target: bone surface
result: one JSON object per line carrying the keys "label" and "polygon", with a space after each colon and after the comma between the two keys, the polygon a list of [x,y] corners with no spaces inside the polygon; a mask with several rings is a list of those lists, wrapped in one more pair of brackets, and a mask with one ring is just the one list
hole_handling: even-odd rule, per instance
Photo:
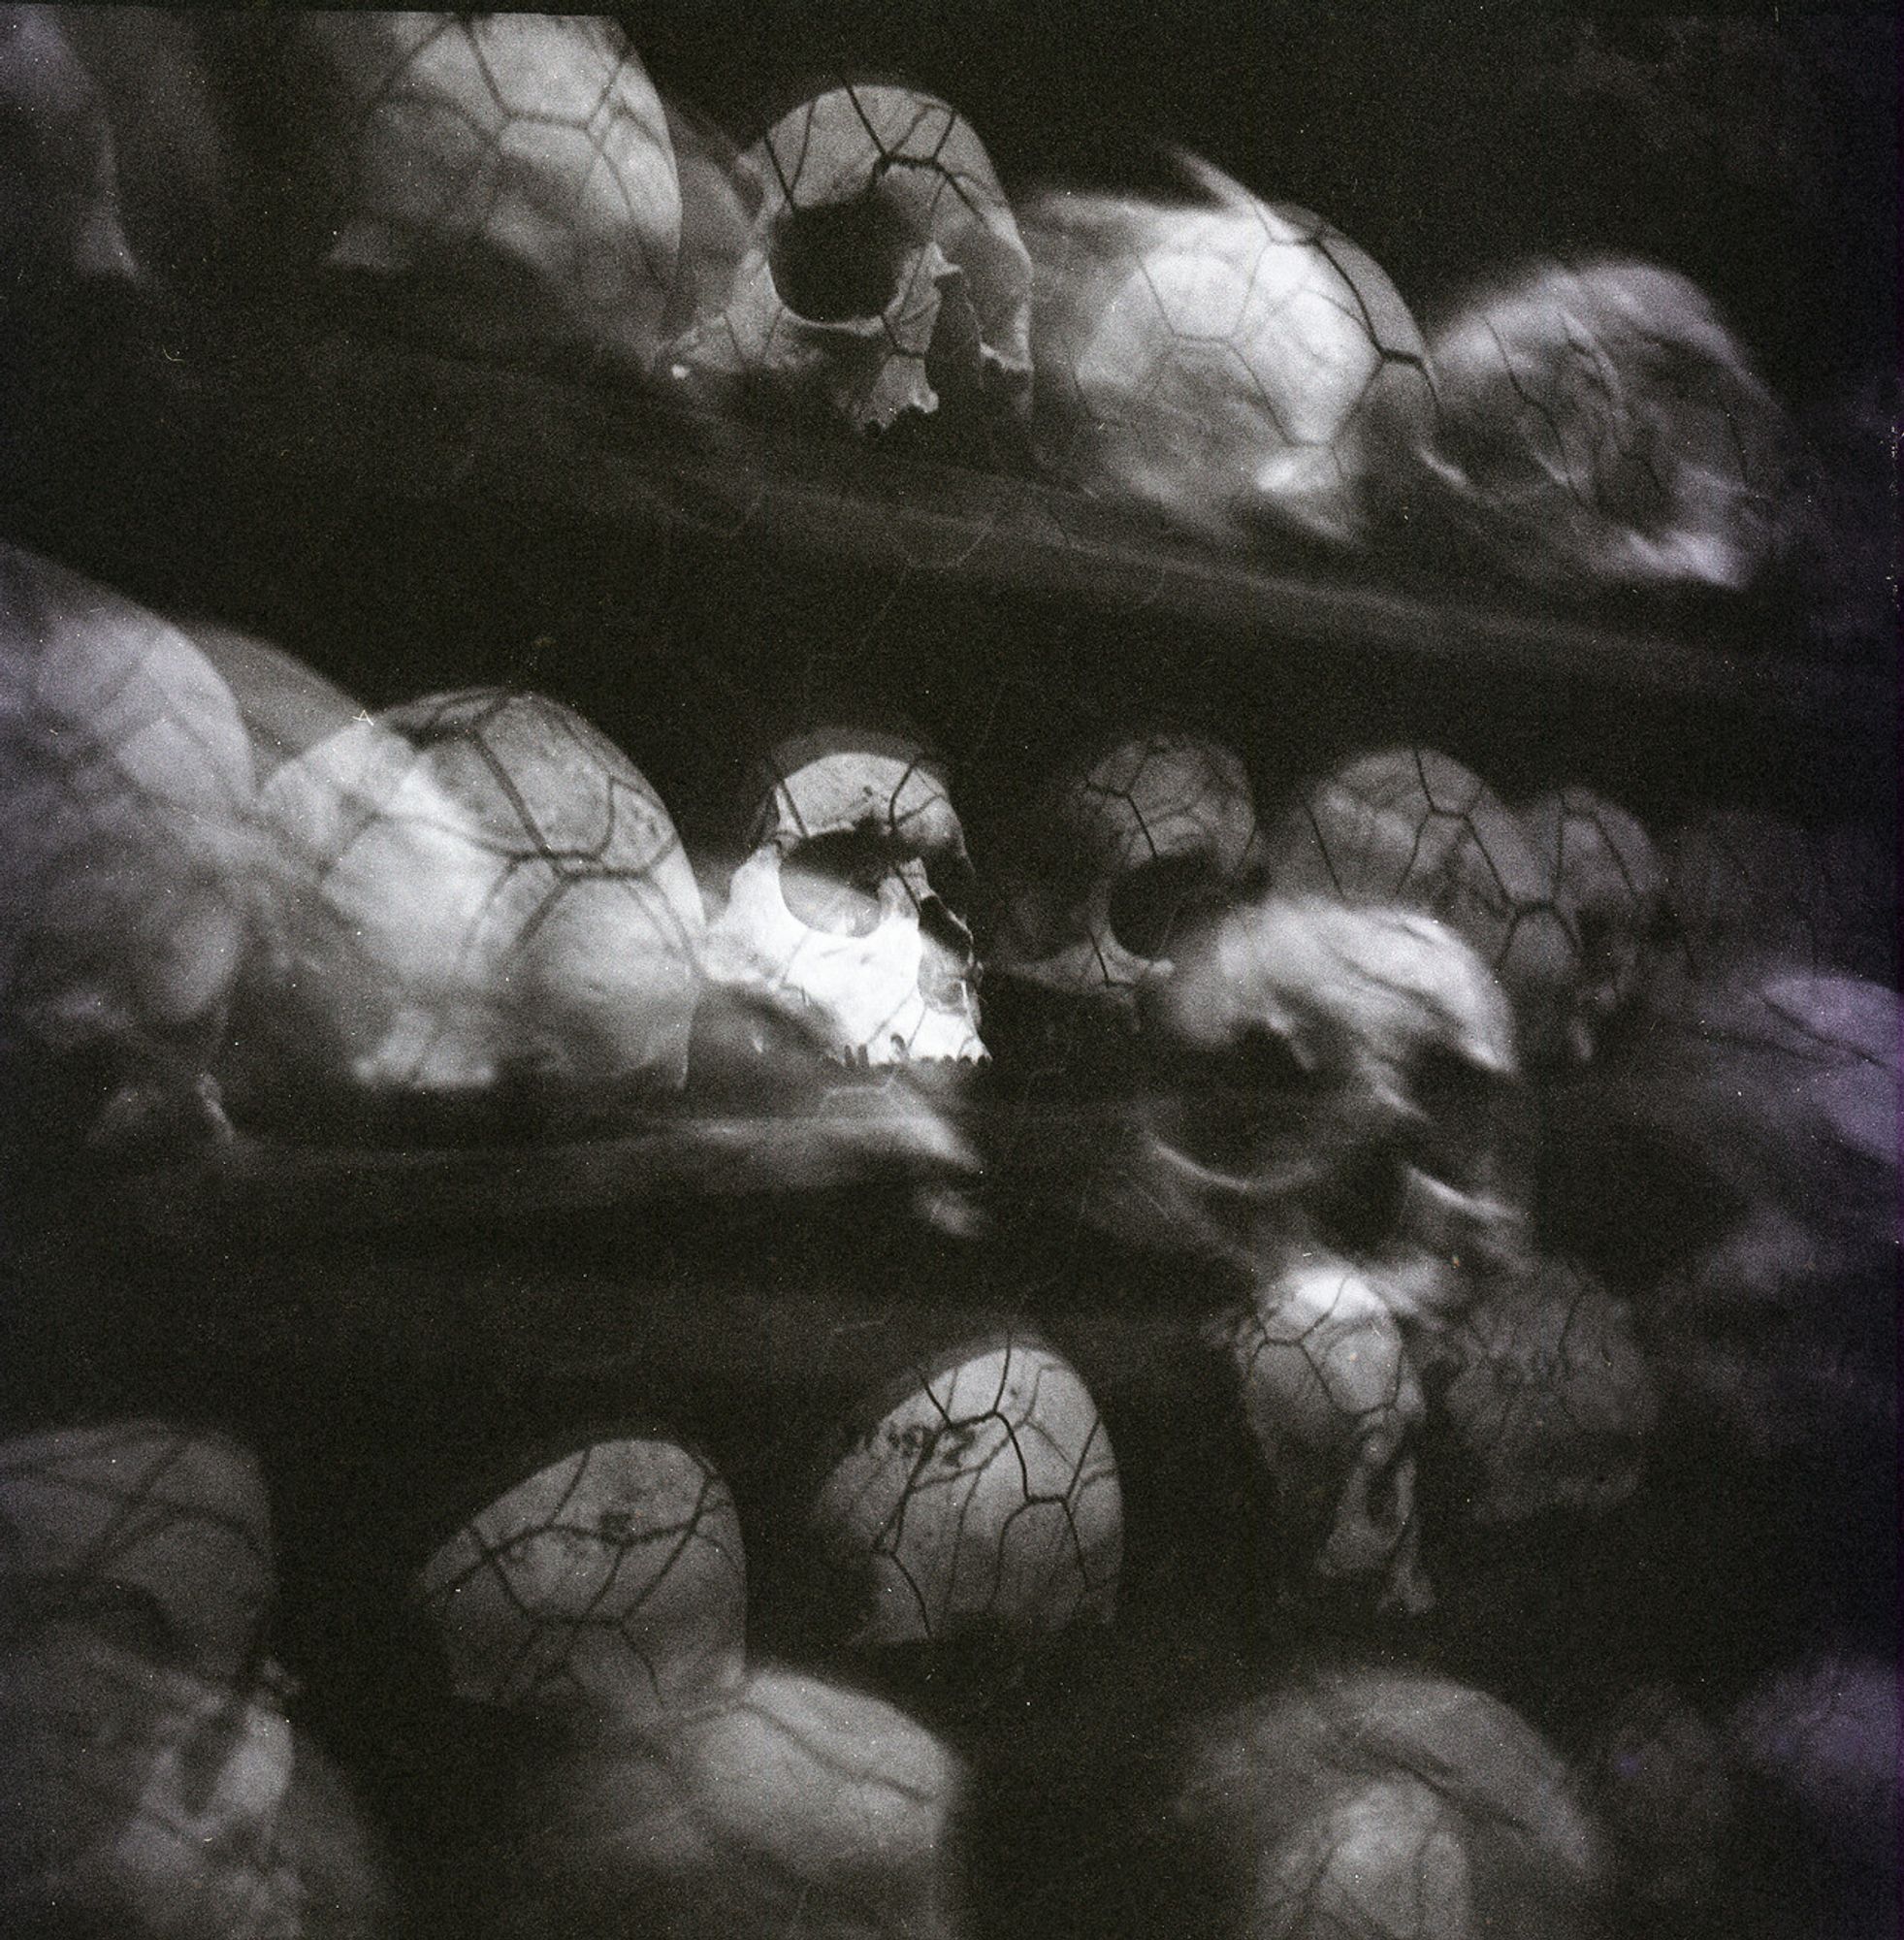
{"label": "bone surface", "polygon": [[932,96],[894,86],[861,84],[819,94],[785,115],[740,162],[760,200],[752,235],[728,287],[672,349],[675,376],[738,382],[794,404],[806,403],[859,432],[884,431],[905,415],[936,412],[945,387],[1010,416],[1028,405],[1030,264],[1009,205],[979,137],[950,105]]}
{"label": "bone surface", "polygon": [[1207,163],[1181,156],[1189,192],[1177,204],[1053,190],[1027,205],[1024,224],[1036,266],[1033,320],[1044,444],[1060,469],[1102,492],[1158,507],[1183,528],[1219,540],[1246,539],[1271,521],[1336,544],[1363,539],[1372,525],[1380,471],[1428,428],[1431,400],[1420,333],[1396,288],[1368,254],[1308,210],[1260,200]]}

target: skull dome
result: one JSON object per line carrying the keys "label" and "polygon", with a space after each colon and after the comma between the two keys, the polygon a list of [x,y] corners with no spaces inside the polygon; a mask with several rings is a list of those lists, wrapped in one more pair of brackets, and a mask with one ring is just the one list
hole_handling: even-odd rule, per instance
{"label": "skull dome", "polygon": [[1552,1061],[1565,1050],[1580,979],[1579,950],[1570,919],[1556,900],[1556,884],[1538,863],[1517,820],[1489,787],[1468,767],[1431,749],[1398,748],[1356,758],[1318,783],[1282,819],[1270,838],[1270,879],[1279,892],[1334,895],[1351,903],[1402,904],[1424,910],[1462,935],[1492,970],[1514,1004],[1522,1054],[1531,1065]]}
{"label": "skull dome", "polygon": [[103,1081],[103,1095],[73,1100],[93,1133],[100,1109],[153,1090],[185,1096],[212,1054],[242,948],[253,762],[236,700],[215,670],[182,633],[153,612],[78,573],[16,548],[0,547],[0,1072],[11,1099],[41,1079],[59,1088]]}
{"label": "skull dome", "polygon": [[538,1470],[484,1508],[434,1554],[417,1576],[414,1594],[437,1638],[457,1696],[477,1703],[568,1718],[597,1715],[619,1724],[645,1720],[739,1685],[744,1656],[746,1571],[739,1521],[727,1487],[699,1457],[664,1439],[629,1439],[594,1443]]}
{"label": "skull dome", "polygon": [[1016,857],[1002,865],[1001,913],[987,965],[1002,981],[1045,991],[1124,1026],[1137,1026],[1141,993],[1170,978],[1174,953],[1200,920],[1213,915],[1247,887],[1261,857],[1256,813],[1246,770],[1234,753],[1200,736],[1160,731],[1128,740],[1057,773],[1036,798]]}
{"label": "skull dome", "polygon": [[942,391],[990,398],[1013,413],[1028,407],[1032,370],[1029,342],[1030,263],[1003,191],[977,134],[949,105],[931,96],[888,85],[851,85],[821,94],[787,113],[741,161],[761,197],[753,228],[729,286],[672,349],[672,371],[681,381],[706,377],[756,384],[781,399],[813,403],[861,432],[886,430],[905,413],[936,411]]}
{"label": "skull dome", "polygon": [[1633,1004],[1667,921],[1667,883],[1663,865],[1644,826],[1630,813],[1592,790],[1576,785],[1546,792],[1520,810],[1520,823],[1536,860],[1549,874],[1556,902],[1572,922],[1582,960],[1580,994],[1569,1047],[1582,1062],[1592,1053],[1597,1033]]}
{"label": "skull dome", "polygon": [[1518,1075],[1509,1007],[1484,964],[1453,931],[1415,911],[1275,896],[1232,912],[1164,989],[1158,1026],[1184,1067],[1185,1083],[1146,1105],[1138,1218],[1165,1224],[1191,1247],[1242,1264],[1252,1277],[1290,1247],[1316,1243],[1354,1261],[1403,1318],[1441,1315],[1468,1300],[1475,1271],[1521,1257],[1526,1221],[1503,1144]]}
{"label": "skull dome", "polygon": [[823,1483],[814,1506],[815,1531],[834,1568],[854,1586],[855,1647],[941,1642],[977,1633],[1030,1644],[1073,1622],[1111,1617],[1120,1566],[1123,1529],[1118,1477],[1107,1432],[1087,1390],[1068,1363],[1034,1339],[1007,1337],[958,1348],[920,1374],[862,1431]]}
{"label": "skull dome", "polygon": [[982,1061],[987,1053],[980,1038],[976,955],[967,920],[972,871],[961,824],[950,800],[945,770],[918,743],[871,729],[826,730],[781,743],[770,758],[774,780],[753,819],[752,852],[733,873],[726,907],[709,927],[705,959],[709,982],[794,1018],[843,1063],[870,1066]]}
{"label": "skull dome", "polygon": [[1423,458],[1447,518],[1497,565],[1523,581],[1568,591],[1744,590],[1759,577],[1775,548],[1778,491],[1788,435],[1781,410],[1703,292],[1675,271],[1636,261],[1603,260],[1571,265],[1545,260],[1519,266],[1464,299],[1429,340],[1440,418]]}
{"label": "skull dome", "polygon": [[1418,1563],[1414,1437],[1428,1413],[1423,1391],[1399,1321],[1372,1284],[1344,1260],[1307,1252],[1260,1286],[1250,1307],[1216,1327],[1240,1375],[1244,1413],[1291,1521],[1300,1530],[1318,1524],[1327,1530],[1313,1562],[1316,1574],[1327,1579],[1377,1579],[1380,1606],[1419,1615],[1435,1600]]}
{"label": "skull dome", "polygon": [[1087,485],[1156,506],[1187,530],[1224,540],[1249,534],[1265,519],[1339,544],[1364,536],[1390,444],[1410,445],[1428,433],[1433,405],[1421,334],[1392,282],[1369,255],[1320,218],[1294,206],[1264,203],[1206,163],[1178,156],[1199,199],[1177,206],[1067,192],[1047,193],[1025,210],[1025,232],[1035,259],[1034,326],[1047,446],[1058,467]]}
{"label": "skull dome", "polygon": [[260,946],[246,968],[237,1065],[252,1112],[302,1111],[320,1099],[358,1115],[391,1107],[468,1108],[506,1103],[538,1110],[612,1111],[629,1098],[676,1089],[684,1083],[703,917],[697,888],[665,807],[623,754],[572,711],[540,696],[474,689],[409,704],[341,729],[277,769],[258,794],[257,815],[269,848]]}

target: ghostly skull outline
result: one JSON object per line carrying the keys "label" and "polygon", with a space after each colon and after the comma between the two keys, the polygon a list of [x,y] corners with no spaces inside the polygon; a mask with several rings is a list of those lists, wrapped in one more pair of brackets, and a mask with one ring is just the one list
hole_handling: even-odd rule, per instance
{"label": "ghostly skull outline", "polygon": [[1172,951],[1201,913],[1212,913],[1242,890],[1260,859],[1261,842],[1251,785],[1242,761],[1229,749],[1200,735],[1160,729],[1124,739],[1061,768],[1042,789],[1026,829],[1026,851],[1007,878],[987,966],[999,978],[1072,1000],[1103,1017],[1136,1028],[1143,994],[1168,980],[1176,966]]}
{"label": "ghostly skull outline", "polygon": [[749,379],[785,398],[819,402],[859,433],[885,431],[905,414],[937,411],[943,387],[971,389],[1021,416],[1031,403],[1030,261],[990,159],[969,122],[936,96],[894,85],[851,84],[816,95],[784,115],[741,160],[740,170],[759,191],[759,206],[729,287],[676,342],[668,362],[675,379]]}
{"label": "ghostly skull outline", "polygon": [[963,828],[950,798],[947,770],[920,743],[878,729],[832,728],[782,742],[768,760],[774,778],[756,811],[749,854],[732,875],[726,906],[709,926],[704,958],[710,983],[791,1017],[842,1064],[874,1067],[925,1064],[969,1065],[988,1058],[980,1034],[977,954],[966,917],[972,873]]}

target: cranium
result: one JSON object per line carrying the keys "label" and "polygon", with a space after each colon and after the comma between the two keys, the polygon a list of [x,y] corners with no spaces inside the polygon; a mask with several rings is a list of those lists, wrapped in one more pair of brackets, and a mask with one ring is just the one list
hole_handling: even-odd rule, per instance
{"label": "cranium", "polygon": [[814,1529],[833,1567],[851,1585],[855,1646],[941,1642],[971,1634],[1008,1637],[1020,1648],[1077,1620],[1109,1619],[1114,1602],[1122,1547],[1121,1497],[1109,1438],[1090,1396],[1070,1365],[1037,1340],[1009,1337],[968,1344],[906,1380],[906,1391],[858,1433],[823,1486],[814,1506]]}
{"label": "cranium", "polygon": [[1308,210],[1262,202],[1207,163],[1179,156],[1197,198],[1174,205],[1067,192],[1047,193],[1026,210],[1024,225],[1036,268],[1033,323],[1049,452],[1061,469],[1097,488],[1158,506],[1186,529],[1219,538],[1242,537],[1272,519],[1311,537],[1341,543],[1365,536],[1387,446],[1411,443],[1428,431],[1432,402],[1421,334],[1393,284],[1367,253]]}
{"label": "cranium", "polygon": [[1311,1242],[1350,1259],[1404,1319],[1446,1313],[1466,1301],[1476,1270],[1521,1257],[1524,1221],[1502,1142],[1518,1076],[1510,1013],[1501,990],[1473,952],[1447,927],[1414,911],[1275,896],[1232,911],[1162,990],[1157,1025],[1180,1065],[1181,1083],[1146,1103],[1131,1216],[1141,1228],[1161,1222],[1183,1245],[1238,1263],[1256,1283],[1268,1264]]}
{"label": "cranium", "polygon": [[1704,294],[1685,276],[1646,262],[1604,261],[1523,264],[1466,299],[1429,340],[1441,417],[1425,461],[1450,520],[1497,565],[1522,580],[1573,591],[1744,589],[1758,577],[1774,549],[1777,492],[1788,436],[1779,406]]}
{"label": "cranium", "polygon": [[258,794],[257,815],[269,846],[261,946],[246,966],[236,1067],[250,1110],[307,1116],[320,1104],[358,1119],[397,1111],[481,1112],[506,1101],[518,1110],[613,1112],[631,1098],[678,1088],[685,1080],[702,919],[698,889],[663,803],[620,751],[567,708],[535,695],[474,690],[411,703],[337,731],[277,769]]}
{"label": "cranium", "polygon": [[1301,1531],[1321,1523],[1328,1529],[1315,1559],[1316,1574],[1331,1579],[1378,1578],[1382,1605],[1417,1615],[1432,1606],[1433,1595],[1418,1566],[1414,1437],[1427,1413],[1422,1388],[1397,1318],[1372,1285],[1344,1260],[1307,1252],[1260,1286],[1250,1307],[1217,1328],[1240,1374],[1246,1418],[1294,1524]]}
{"label": "cranium", "polygon": [[220,1437],[184,1431],[157,1421],[138,1420],[27,1436],[0,1446],[0,1592],[15,1612],[79,1610],[94,1621],[112,1611],[146,1654],[212,1678],[232,1678],[254,1658],[274,1590],[271,1522],[263,1480],[251,1456]]}
{"label": "cranium", "polygon": [[814,402],[860,431],[885,430],[904,413],[935,411],[942,391],[987,395],[1015,412],[1028,406],[1032,370],[1029,346],[1030,263],[992,166],[972,128],[944,102],[898,86],[852,85],[822,94],[790,113],[742,159],[761,197],[754,227],[730,285],[672,351],[675,376],[744,380],[783,398]]}
{"label": "cranium", "polygon": [[414,1594],[438,1640],[457,1695],[473,1702],[573,1720],[596,1716],[621,1727],[738,1686],[744,1658],[746,1570],[740,1528],[730,1492],[700,1458],[664,1439],[627,1439],[594,1443],[540,1469],[485,1507],[435,1553],[417,1576]]}
{"label": "cranium", "polygon": [[1582,1062],[1593,1053],[1599,1031],[1632,1005],[1668,919],[1665,872],[1646,829],[1631,814],[1594,791],[1575,785],[1542,794],[1521,810],[1519,820],[1537,862],[1548,874],[1555,901],[1572,922],[1582,965],[1578,1002],[1569,1034],[1571,1051]]}
{"label": "cranium", "polygon": [[1279,892],[1330,894],[1352,903],[1400,904],[1421,909],[1456,930],[1483,958],[1514,1004],[1521,1052],[1530,1064],[1549,1061],[1563,1052],[1577,998],[1579,953],[1568,917],[1557,903],[1555,883],[1541,869],[1513,815],[1477,774],[1430,748],[1400,748],[1355,758],[1313,787],[1305,799],[1286,812],[1270,837],[1270,879]]}
{"label": "cranium", "polygon": [[752,852],[733,873],[726,908],[709,927],[705,960],[710,981],[795,1018],[843,1062],[875,1066],[936,1061],[970,1063],[987,1055],[979,1034],[976,957],[965,916],[972,874],[961,824],[948,796],[945,770],[916,743],[873,730],[837,730],[783,742],[770,759],[775,778],[754,817]]}
{"label": "cranium", "polygon": [[1260,858],[1257,824],[1248,776],[1235,754],[1199,736],[1160,731],[1122,742],[1107,753],[1059,772],[1045,788],[1024,822],[1020,852],[1002,868],[1006,884],[987,965],[1003,982],[1047,992],[1114,1026],[1136,1027],[1141,994],[1170,978],[1176,951],[1195,925],[1243,889]]}
{"label": "cranium", "polygon": [[0,1076],[19,1120],[77,1116],[64,1130],[100,1136],[117,1110],[177,1102],[197,1119],[192,1101],[222,1028],[242,947],[253,762],[235,697],[201,653],[159,615],[65,567],[13,547],[0,547]]}

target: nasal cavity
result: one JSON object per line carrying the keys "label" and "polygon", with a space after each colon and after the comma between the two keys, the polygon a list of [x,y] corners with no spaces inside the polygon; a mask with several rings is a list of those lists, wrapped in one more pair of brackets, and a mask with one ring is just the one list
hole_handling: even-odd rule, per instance
{"label": "nasal cavity", "polygon": [[777,224],[768,258],[769,273],[782,301],[797,315],[812,322],[828,323],[875,317],[883,313],[899,294],[905,274],[905,259],[918,243],[908,227],[875,193],[868,191],[851,201],[790,210]]}

